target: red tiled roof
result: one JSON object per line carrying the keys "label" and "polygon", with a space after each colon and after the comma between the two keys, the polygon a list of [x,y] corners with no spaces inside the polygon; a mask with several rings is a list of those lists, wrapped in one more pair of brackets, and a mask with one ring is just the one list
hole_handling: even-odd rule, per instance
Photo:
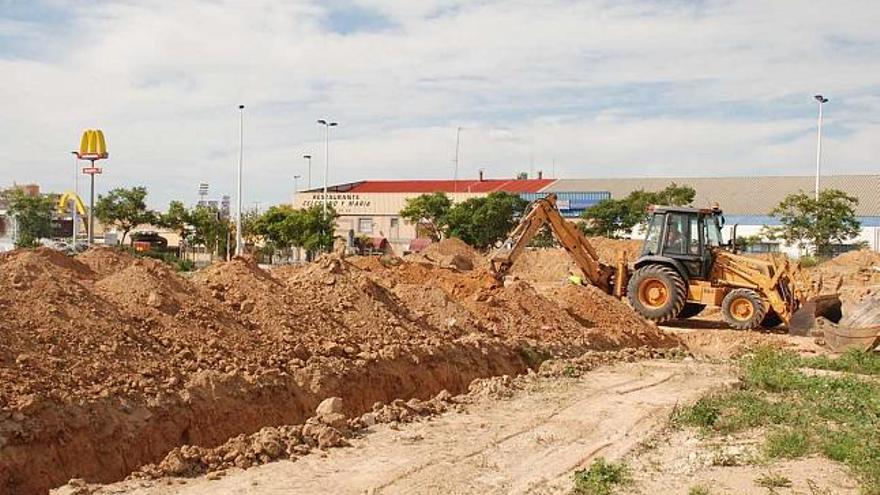
{"label": "red tiled roof", "polygon": [[525,192],[538,192],[553,183],[555,179],[534,179],[518,180],[514,179],[506,180],[491,179],[482,181],[476,180],[430,180],[366,181],[356,184],[347,192],[360,193],[397,193],[464,192],[483,193],[501,191],[514,193]]}

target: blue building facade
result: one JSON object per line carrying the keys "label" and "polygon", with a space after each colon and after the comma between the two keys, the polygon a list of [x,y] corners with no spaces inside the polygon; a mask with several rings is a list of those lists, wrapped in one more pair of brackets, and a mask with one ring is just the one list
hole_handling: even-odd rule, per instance
{"label": "blue building facade", "polygon": [[[582,212],[603,200],[611,198],[611,193],[606,191],[595,191],[593,192],[554,192],[557,196],[557,206],[563,216],[567,218],[576,218],[580,216]],[[519,196],[525,200],[531,202],[537,199],[546,197],[548,193],[519,193]]]}

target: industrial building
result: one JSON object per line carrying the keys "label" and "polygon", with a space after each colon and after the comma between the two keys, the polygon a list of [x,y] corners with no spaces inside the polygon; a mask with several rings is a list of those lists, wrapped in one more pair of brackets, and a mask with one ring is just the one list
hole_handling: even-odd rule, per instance
{"label": "industrial building", "polygon": [[[813,191],[815,178],[811,176],[744,176],[739,177],[699,177],[572,179],[530,179],[422,180],[368,180],[334,185],[328,188],[327,201],[340,215],[337,225],[337,235],[344,237],[353,234],[385,239],[397,253],[405,252],[416,235],[416,229],[398,216],[406,200],[425,193],[445,192],[456,202],[498,191],[514,193],[528,200],[553,192],[559,196],[559,207],[565,217],[576,218],[587,208],[606,198],[621,198],[636,190],[659,191],[671,183],[692,186],[696,191],[695,206],[707,206],[717,202],[725,212],[728,237],[733,226],[737,224],[737,236],[757,235],[763,227],[780,224],[768,214],[787,194]],[[859,199],[856,212],[862,227],[861,235],[851,243],[865,242],[872,250],[880,251],[880,175],[835,175],[822,177],[821,187],[841,190]],[[299,209],[322,203],[325,197],[321,188],[296,192],[293,203]],[[786,246],[774,241],[763,242],[759,247],[768,251],[781,251],[797,256],[800,246]]]}

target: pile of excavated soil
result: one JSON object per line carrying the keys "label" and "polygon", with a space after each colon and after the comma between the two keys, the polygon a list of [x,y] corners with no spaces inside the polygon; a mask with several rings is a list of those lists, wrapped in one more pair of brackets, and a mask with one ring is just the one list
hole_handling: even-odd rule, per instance
{"label": "pile of excavated soil", "polygon": [[602,237],[589,237],[588,239],[598,253],[600,260],[608,264],[615,264],[618,259],[619,253],[624,253],[628,261],[632,262],[640,255],[643,244],[642,240],[620,239],[613,239]]}
{"label": "pile of excavated soil", "polygon": [[[459,393],[476,377],[518,373],[549,355],[572,355],[590,349],[675,346],[678,342],[638,317],[624,305],[590,288],[565,288],[555,297],[544,297],[524,280],[501,286],[484,268],[462,270],[398,260],[358,259],[355,264],[331,255],[302,268],[267,272],[245,258],[212,266],[186,278],[156,260],[136,258],[110,249],[92,250],[73,259],[48,249],[14,251],[0,256],[0,489],[34,494],[76,476],[98,481],[120,479],[141,465],[161,460],[172,448],[186,444],[214,447],[237,435],[254,433],[264,427],[304,422],[322,399],[333,394],[345,397],[349,414],[362,414],[377,400],[428,398],[444,389]],[[469,254],[448,243],[453,256]]]}
{"label": "pile of excavated soil", "polygon": [[428,263],[434,264],[439,266],[461,270],[469,270],[485,265],[484,257],[463,241],[457,238],[448,238],[436,243],[432,243],[421,252],[407,256],[408,261]]}
{"label": "pile of excavated soil", "polygon": [[643,319],[625,304],[593,287],[564,287],[546,296],[541,294],[529,283],[519,280],[502,286],[484,269],[460,273],[428,265],[406,263],[395,265],[368,262],[361,265],[376,281],[394,294],[419,317],[435,322],[446,321],[445,326],[452,328],[468,327],[474,321],[472,329],[507,339],[525,340],[531,344],[552,348],[578,345],[580,349],[604,349],[637,346],[673,346],[676,341],[657,329],[655,325]]}
{"label": "pile of excavated soil", "polygon": [[[525,250],[513,265],[510,274],[537,286],[542,289],[552,285],[561,285],[566,282],[570,272],[580,273],[577,266],[565,250],[561,248],[539,248]],[[640,254],[642,242],[635,240],[622,240],[597,237],[592,237],[588,239],[596,250],[601,262],[614,266],[617,262],[620,253],[624,253],[629,262],[634,261]]]}
{"label": "pile of excavated soil", "polygon": [[867,250],[847,252],[809,269],[809,274],[816,285],[821,285],[823,292],[838,292],[844,304],[844,314],[860,303],[874,294],[880,293],[880,253]]}
{"label": "pile of excavated soil", "polygon": [[880,284],[880,253],[867,250],[847,252],[809,269],[810,274],[816,281],[821,280],[824,287],[836,287],[839,283],[842,287],[863,286]]}

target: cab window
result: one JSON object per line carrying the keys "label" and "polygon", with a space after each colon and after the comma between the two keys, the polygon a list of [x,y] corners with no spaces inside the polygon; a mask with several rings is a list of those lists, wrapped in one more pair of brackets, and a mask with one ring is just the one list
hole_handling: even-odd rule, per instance
{"label": "cab window", "polygon": [[647,231],[643,249],[643,253],[647,255],[657,254],[659,251],[659,244],[662,226],[665,215],[661,214],[654,214],[651,218]]}
{"label": "cab window", "polygon": [[688,252],[692,255],[700,255],[700,237],[699,220],[696,215],[692,215],[690,221],[688,243]]}
{"label": "cab window", "polygon": [[664,253],[675,254],[687,254],[686,248],[689,222],[688,215],[677,213],[671,213],[668,216],[664,242]]}
{"label": "cab window", "polygon": [[709,217],[704,220],[706,242],[708,246],[717,247],[722,246],[722,241],[720,229],[714,218]]}

